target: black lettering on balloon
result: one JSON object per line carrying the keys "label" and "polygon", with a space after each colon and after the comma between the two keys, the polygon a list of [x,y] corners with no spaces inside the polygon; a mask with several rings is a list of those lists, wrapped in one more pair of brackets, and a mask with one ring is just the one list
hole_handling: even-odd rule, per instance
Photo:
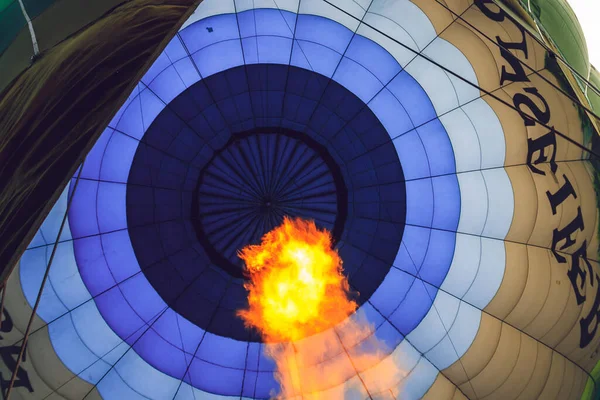
{"label": "black lettering on balloon", "polygon": [[[573,253],[571,257],[572,261],[572,265],[567,274],[576,296],[577,304],[580,305],[586,300],[586,296],[584,292],[587,274],[588,270],[591,278],[590,282],[593,287],[594,285],[593,275],[594,276],[592,265],[586,257],[587,241],[584,241],[581,247]],[[580,261],[583,261],[587,267],[587,272],[585,269],[581,268]]]}
{"label": "black lettering on balloon", "polygon": [[[11,332],[14,326],[12,319],[9,314],[6,308],[4,308],[3,313],[3,317],[2,321],[0,325],[0,332],[4,332],[6,333]],[[3,338],[0,334],[0,340],[4,339]]]}
{"label": "black lettering on balloon", "polygon": [[[0,357],[9,370],[13,372],[16,367],[16,360],[20,352],[20,345],[4,346],[0,348]],[[31,393],[34,391],[26,371],[19,365],[13,387],[24,387]],[[2,388],[3,394],[10,382],[10,377],[7,381],[0,374],[0,385]],[[26,362],[26,355],[24,352],[22,361]]]}
{"label": "black lettering on balloon", "polygon": [[577,200],[577,195],[572,185],[567,176],[563,174],[563,179],[564,177],[565,182],[557,192],[553,194],[549,191],[546,192],[548,198],[551,206],[553,215],[556,215],[557,211],[557,207],[565,201],[569,196],[573,196]]}
{"label": "black lettering on balloon", "polygon": [[[507,15],[502,8],[498,7],[492,0],[475,0],[474,4],[489,18],[497,22],[503,21]],[[493,5],[498,8],[498,11],[492,11],[487,5]]]}
{"label": "black lettering on balloon", "polygon": [[541,124],[546,124],[549,122],[551,114],[548,104],[543,96],[539,94],[538,88],[524,88],[524,91],[535,96],[543,103],[544,111],[537,105],[531,97],[521,93],[517,93],[513,98],[513,104],[518,110],[526,126],[533,126],[536,122],[533,118],[523,111],[521,106],[527,107]]}
{"label": "black lettering on balloon", "polygon": [[[586,317],[581,319],[580,322],[581,333],[580,338],[580,348],[586,347],[593,339],[597,331],[598,327],[598,323],[600,316],[600,278],[596,273],[591,279],[593,282],[594,276],[597,284],[596,294],[595,298],[594,303],[590,311]],[[590,328],[593,324],[593,327],[590,332]]]}
{"label": "black lettering on balloon", "polygon": [[524,28],[517,25],[521,31],[522,37],[522,42],[505,42],[498,36],[496,36],[496,41],[501,47],[500,49],[501,55],[510,65],[514,72],[509,72],[504,64],[502,67],[500,85],[503,85],[506,80],[513,82],[526,82],[530,81],[524,69],[522,64],[516,56],[512,54],[509,50],[515,50],[522,51],[527,59],[528,57],[528,52]]}
{"label": "black lettering on balloon", "polygon": [[[546,163],[548,160],[548,155],[546,152],[546,148],[551,148],[550,167],[553,174],[556,173],[558,166],[555,160],[557,151],[556,135],[553,127],[548,133],[536,139],[528,138],[528,146],[527,163],[532,172],[542,175],[546,175],[546,173],[534,166],[542,163]],[[533,158],[536,152],[538,156],[535,160]]]}
{"label": "black lettering on balloon", "polygon": [[554,255],[558,262],[562,263],[566,263],[566,259],[563,255],[558,253],[557,247],[560,242],[564,241],[564,244],[560,248],[560,250],[564,250],[572,246],[575,242],[571,235],[574,234],[577,230],[583,231],[584,227],[584,223],[582,215],[581,209],[582,208],[578,207],[578,212],[576,217],[566,226],[562,230],[554,229],[553,233],[552,244],[552,251]]}

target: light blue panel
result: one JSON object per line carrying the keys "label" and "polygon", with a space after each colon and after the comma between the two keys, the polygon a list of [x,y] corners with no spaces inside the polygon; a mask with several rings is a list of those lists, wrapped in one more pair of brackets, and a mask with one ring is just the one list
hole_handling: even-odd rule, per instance
{"label": "light blue panel", "polygon": [[389,83],[387,87],[390,91],[401,103],[409,115],[414,126],[419,126],[432,120],[437,118],[434,108],[426,93],[416,80],[410,76],[407,72],[402,71]]}
{"label": "light blue panel", "polygon": [[[68,200],[70,186],[67,185],[43,222],[40,228],[43,241],[41,244],[52,244],[56,243],[61,224],[65,216]],[[68,221],[65,224],[59,241],[63,241],[72,239],[72,235]]]}
{"label": "light blue panel", "polygon": [[417,276],[418,272],[417,268],[414,263],[407,250],[405,245],[401,245],[399,248],[393,264],[393,267],[401,271],[405,271],[407,273],[412,276]]}
{"label": "light blue panel", "polygon": [[199,51],[192,56],[199,69],[201,76],[205,78],[216,73],[244,64],[241,46],[239,39],[234,39],[216,44]]}
{"label": "light blue panel", "polygon": [[279,64],[288,65],[290,61],[292,43],[292,39],[270,36],[260,36],[257,38],[258,46],[258,55],[260,63],[271,64]]}
{"label": "light blue panel", "polygon": [[381,46],[362,36],[354,36],[346,53],[346,57],[350,58],[364,67],[368,70],[384,85],[391,81],[402,69],[394,57]]}
{"label": "light blue panel", "polygon": [[258,42],[257,37],[249,37],[241,40],[243,51],[244,59],[246,64],[259,64]]}
{"label": "light blue panel", "polygon": [[364,67],[348,58],[344,57],[338,67],[333,77],[333,79],[339,83],[361,99],[364,103],[368,103],[383,87],[382,83],[370,72]]}
{"label": "light blue panel", "polygon": [[471,345],[478,331],[482,312],[467,304],[461,301],[458,315],[453,325],[449,330],[449,335],[447,335],[433,348],[426,354],[427,358],[434,366],[440,370],[447,368],[455,362],[458,358],[462,357]]}
{"label": "light blue panel", "polygon": [[425,148],[428,158],[430,169],[432,176],[456,173],[453,148],[447,133],[438,118],[434,120],[416,129]]}
{"label": "light blue panel", "polygon": [[138,97],[140,89],[144,87],[143,83],[138,83],[124,103],[121,107],[117,112],[111,121],[108,126],[112,128],[116,128],[117,127],[126,111],[129,107],[132,102]]}
{"label": "light blue panel", "polygon": [[101,235],[102,244],[107,263],[116,282],[121,282],[139,272],[140,268],[131,243],[128,231],[126,229]]}
{"label": "light blue panel", "polygon": [[[434,195],[434,210],[433,227],[455,232],[458,227],[460,217],[461,205],[461,195],[458,182],[456,175],[447,175],[434,178],[432,180]],[[469,208],[469,202],[465,205]]]}
{"label": "light blue panel", "polygon": [[[172,65],[170,65],[160,73],[155,78],[148,86],[156,96],[158,96],[164,103],[169,104],[173,99],[187,88],[180,76],[178,70]],[[146,127],[150,126],[148,121],[144,120]],[[143,96],[141,100],[145,100]]]}
{"label": "light blue panel", "polygon": [[141,138],[144,133],[144,128],[141,105],[139,94],[140,88],[144,89],[145,87],[141,82],[137,88],[138,93],[136,95],[129,103],[121,108],[122,112],[118,121],[115,125],[108,125],[119,131],[136,138]]}
{"label": "light blue panel", "polygon": [[123,356],[126,352],[130,350],[130,346],[127,342],[123,341],[119,344],[108,353],[103,359],[111,365],[115,365]]}
{"label": "light blue panel", "polygon": [[220,336],[207,332],[197,352],[197,357],[207,362],[226,367],[244,369],[247,349],[247,343]]}
{"label": "light blue panel", "polygon": [[76,259],[81,277],[91,295],[95,296],[104,291],[110,288],[116,284],[108,266],[103,252],[101,240],[100,236],[92,236],[87,238],[77,239],[76,245],[74,246]]}
{"label": "light blue panel", "polygon": [[105,375],[109,370],[111,368],[111,364],[108,363],[101,359],[99,359],[91,365],[80,373],[79,376],[82,379],[94,385],[96,385]]}
{"label": "light blue panel", "polygon": [[201,78],[191,58],[187,57],[186,58],[179,60],[174,63],[174,66],[178,74],[186,86],[189,87],[198,82]]}
{"label": "light blue panel", "polygon": [[74,255],[73,242],[62,242],[58,246],[49,275],[49,279],[55,292],[65,306],[71,310],[89,300],[91,297],[79,274],[77,264]]}
{"label": "light blue panel", "polygon": [[406,194],[406,223],[409,224],[427,227],[431,226],[433,220],[434,210],[434,198],[432,182],[430,178],[424,178],[405,182]]}
{"label": "light blue panel", "polygon": [[[20,271],[21,287],[28,304],[32,307],[36,300],[47,264],[47,259],[51,250],[48,246],[38,248],[29,250],[25,252],[20,261]],[[37,314],[45,321],[50,321],[58,317],[68,311],[67,309],[57,296],[50,282],[45,285],[42,296],[43,300],[38,307]]]}
{"label": "light blue panel", "polygon": [[229,396],[239,396],[242,390],[242,383],[245,371],[237,369],[227,368],[208,363],[196,358],[194,358],[190,366],[189,372],[192,385],[202,390],[213,393]]}
{"label": "light blue panel", "polygon": [[178,314],[169,307],[154,323],[152,327],[153,330],[172,345],[179,349],[183,350],[182,340],[178,325]]}
{"label": "light blue panel", "polygon": [[158,294],[148,281],[144,274],[140,273],[126,280],[119,284],[120,289],[128,303],[133,309],[145,322],[150,323],[153,319],[157,318],[167,305]]}
{"label": "light blue panel", "polygon": [[[304,52],[302,44],[295,40],[294,39],[293,45],[292,56],[290,61],[290,65],[292,65],[308,70],[314,70],[308,61]],[[331,51],[329,52],[335,55],[338,53]],[[337,55],[339,60],[340,55]],[[308,43],[307,41],[303,43]],[[333,70],[335,67],[333,67],[332,72]]]}
{"label": "light blue panel", "polygon": [[161,372],[154,368],[145,361],[133,350],[126,352],[122,359],[116,364],[114,368],[122,378],[125,383],[139,393],[149,398],[156,399],[167,399],[171,400],[174,396],[180,381]]}
{"label": "light blue panel", "polygon": [[148,86],[153,80],[167,68],[172,64],[171,60],[170,60],[168,55],[163,51],[150,67],[141,80],[144,84]]}
{"label": "light blue panel", "polygon": [[406,181],[414,179],[429,177],[431,176],[426,152],[420,138],[415,130],[413,130],[393,140],[394,145],[400,161]]}
{"label": "light blue panel", "polygon": [[[65,366],[67,366],[74,374],[78,374],[90,367],[100,358],[88,348],[81,339],[72,322],[70,313],[48,324],[48,331],[54,350]],[[102,375],[98,376],[89,376],[90,380],[96,382],[100,379]],[[101,372],[101,370],[94,369],[89,372]]]}
{"label": "light blue panel", "polygon": [[183,342],[184,351],[192,355],[196,350],[205,333],[205,331],[188,320],[177,314],[177,319],[179,331],[181,336],[182,344]]}
{"label": "light blue panel", "polygon": [[35,248],[41,246],[43,246],[47,244],[43,234],[41,227],[36,233],[33,238],[27,249]]}
{"label": "light blue panel", "polygon": [[427,287],[422,284],[417,278],[410,288],[406,296],[395,311],[394,311],[388,320],[404,335],[408,335],[421,321],[430,309],[432,302],[432,295]]}
{"label": "light blue panel", "polygon": [[418,364],[402,382],[402,384],[399,388],[400,393],[399,398],[406,400],[416,400],[422,398],[435,381],[439,372],[431,363],[422,357]]}
{"label": "light blue panel", "polygon": [[207,47],[216,43],[234,39],[239,42],[239,34],[236,14],[217,15],[200,21],[179,32],[179,34],[186,46],[190,54],[194,55],[199,50]]}
{"label": "light blue panel", "polygon": [[256,9],[254,15],[257,35],[269,35],[287,38],[292,38],[294,30],[294,25],[296,18],[296,14],[285,11],[273,9]]}
{"label": "light blue panel", "polygon": [[428,247],[430,244],[430,239],[431,231],[429,228],[417,227],[419,226],[406,225],[401,246],[405,247],[411,262],[419,270],[423,262],[428,251]]}
{"label": "light blue panel", "polygon": [[97,213],[100,232],[110,232],[118,230],[122,230],[127,228],[126,204],[126,184],[118,183],[100,182],[98,187],[97,200]]}
{"label": "light blue panel", "polygon": [[98,357],[103,357],[115,349],[122,341],[110,328],[106,323],[100,314],[96,306],[94,301],[89,301],[74,310],[70,312],[71,318],[77,332],[81,339],[90,350]]}
{"label": "light blue panel", "polygon": [[176,62],[189,57],[187,52],[183,45],[182,40],[179,35],[180,34],[176,34],[172,39],[165,48],[164,52],[168,57],[172,64]]}
{"label": "light blue panel", "polygon": [[[420,278],[436,287],[440,287],[447,273],[452,262],[455,246],[456,235],[454,232],[432,229],[426,256],[419,272]],[[412,250],[409,247],[409,252]]]}
{"label": "light blue panel", "polygon": [[[184,381],[181,384],[173,400],[196,400],[195,393],[195,391],[200,392],[196,390],[194,390],[194,388]],[[198,400],[200,397],[199,395]]]}
{"label": "light blue panel", "polygon": [[[455,320],[458,313],[460,302],[459,300],[443,292],[438,292],[433,304],[421,322],[407,337],[413,346],[421,353],[425,353],[431,349],[443,339],[447,334]],[[416,285],[426,285],[421,282],[417,282]]]}
{"label": "light blue panel", "polygon": [[[132,138],[116,131],[108,143],[106,152],[103,161],[100,174],[102,180],[114,182],[127,183],[130,168],[139,142]],[[76,194],[79,195],[79,188]],[[79,198],[78,203],[82,200]]]}
{"label": "light blue panel", "polygon": [[182,379],[186,373],[187,365],[186,358],[182,350],[174,346],[163,338],[153,329],[148,329],[133,346],[134,351],[141,357],[141,362],[147,362],[158,371],[159,367],[161,372],[178,379]]}
{"label": "light blue panel", "polygon": [[256,26],[256,14],[257,10],[249,10],[244,12],[238,13],[236,15],[238,22],[239,30],[241,38],[245,38],[254,37],[257,35]]}
{"label": "light blue panel", "polygon": [[318,16],[302,14],[297,17],[296,38],[304,42],[309,42],[318,43],[331,49],[340,54],[344,53],[353,36],[353,32],[344,26],[326,18]]}
{"label": "light blue panel", "polygon": [[[153,90],[149,90],[146,86],[140,93],[139,97],[142,109],[142,121],[144,129],[144,133],[151,125],[155,119],[166,106],[166,102],[157,95]],[[178,79],[179,85],[176,83],[170,83],[182,91],[186,88]],[[168,92],[169,89],[162,88],[162,92],[166,97],[171,96],[174,92]],[[156,87],[166,85],[162,80],[157,83]],[[141,140],[142,136],[138,137],[134,136],[136,139]],[[176,75],[175,71],[171,72]]]}
{"label": "light blue panel", "polygon": [[118,287],[115,287],[101,294],[95,298],[96,304],[99,310],[110,327],[123,339],[131,343],[141,334],[140,329],[146,327],[145,323],[137,314],[128,303]]}
{"label": "light blue panel", "polygon": [[148,400],[148,398],[140,394],[127,385],[117,372],[116,370],[112,369],[97,385],[97,389],[102,397],[105,399],[116,399],[139,400]]}
{"label": "light blue panel", "polygon": [[481,261],[474,281],[463,299],[476,307],[483,310],[495,296],[502,282],[504,275],[506,263],[506,254],[504,242],[499,240],[485,238],[481,238]]}
{"label": "light blue panel", "polygon": [[84,164],[83,170],[81,174],[81,178],[93,179],[96,180],[100,179],[100,168],[106,147],[114,131],[112,128],[106,128],[101,135],[86,157]]}
{"label": "light blue panel", "polygon": [[377,117],[388,133],[391,138],[395,138],[413,129],[414,128],[408,114],[401,104],[391,93],[388,89],[384,88],[372,99],[368,105],[369,107]]}
{"label": "light blue panel", "polygon": [[395,268],[391,268],[383,281],[375,291],[369,300],[370,303],[386,318],[390,316],[391,314],[404,298],[407,294],[415,278],[408,274]]}

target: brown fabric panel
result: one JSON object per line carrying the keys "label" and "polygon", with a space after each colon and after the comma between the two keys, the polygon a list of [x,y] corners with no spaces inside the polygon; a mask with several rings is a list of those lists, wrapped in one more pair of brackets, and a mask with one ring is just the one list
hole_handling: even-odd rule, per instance
{"label": "brown fabric panel", "polygon": [[551,368],[552,358],[554,353],[552,350],[540,343],[536,343],[537,351],[534,368],[533,369],[529,379],[529,384],[519,393],[515,393],[515,400],[522,400],[537,399],[544,387]]}
{"label": "brown fabric panel", "polygon": [[460,392],[455,385],[451,382],[442,374],[439,374],[433,384],[422,398],[422,400],[450,400],[454,398],[457,391]]}
{"label": "brown fabric panel", "polygon": [[456,385],[470,398],[475,397],[469,384],[463,385],[470,378],[475,376],[485,369],[488,364],[492,359],[497,350],[497,346],[500,339],[502,328],[502,323],[497,319],[482,312],[480,325],[479,329],[472,344],[465,354],[459,360],[443,371],[446,376]]}
{"label": "brown fabric panel", "polygon": [[460,389],[466,392],[466,388],[472,388],[478,398],[486,397],[499,388],[502,383],[506,380],[515,366],[518,358],[521,347],[521,337],[520,333],[506,324],[502,324],[500,337],[497,345],[493,342],[489,344],[497,349],[489,362],[481,372],[475,375],[470,376],[470,381],[459,386]]}
{"label": "brown fabric panel", "polygon": [[527,243],[534,229],[538,212],[538,203],[537,194],[531,174],[528,168],[523,166],[505,168],[508,175],[516,198],[516,192],[520,195],[519,200],[515,205],[512,223],[506,238],[506,240],[519,243]]}
{"label": "brown fabric panel", "polygon": [[542,392],[540,393],[539,398],[547,399],[550,400],[555,399],[559,399],[557,396],[563,382],[563,378],[567,367],[567,361],[557,353],[553,353],[552,357],[552,361],[550,371],[546,380],[546,384]]}
{"label": "brown fabric panel", "polygon": [[2,95],[0,105],[0,186],[0,278],[4,279],[20,257],[76,168],[136,83],[201,0],[132,0],[112,12],[81,32],[45,53],[42,58],[20,76]]}
{"label": "brown fabric panel", "polygon": [[524,390],[527,386],[534,383],[530,381],[535,367],[538,350],[538,345],[534,340],[524,335],[520,335],[520,347],[516,363],[506,380],[495,390],[490,394],[484,398],[487,400],[502,400],[515,398],[517,394]]}

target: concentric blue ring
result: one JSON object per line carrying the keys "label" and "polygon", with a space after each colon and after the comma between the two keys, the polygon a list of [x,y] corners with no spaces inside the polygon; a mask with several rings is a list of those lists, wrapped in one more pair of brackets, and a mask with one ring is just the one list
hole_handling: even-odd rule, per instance
{"label": "concentric blue ring", "polygon": [[[211,334],[185,320],[170,310],[161,315],[160,311],[167,307],[143,275],[127,234],[126,189],[131,163],[140,141],[151,122],[177,95],[200,79],[244,64],[263,63],[291,64],[331,78],[361,98],[385,128],[401,162],[406,182],[406,229],[394,266],[362,309],[377,327],[376,333],[390,343],[399,343],[425,316],[450,266],[460,211],[460,197],[451,144],[426,94],[416,81],[380,46],[328,19],[309,15],[297,15],[277,10],[256,10],[248,12],[211,17],[191,25],[172,41],[111,124],[88,158],[69,216],[72,235],[79,238],[74,244],[79,272],[108,325],[147,362],[157,369],[207,392],[237,396],[268,397],[270,389],[277,388],[272,375],[272,364],[262,356],[261,344],[238,341]],[[345,260],[363,257],[367,263],[378,261],[374,256],[343,247],[339,250]],[[368,199],[373,193],[366,189],[357,194]],[[291,129],[304,129],[289,121],[283,121]],[[424,280],[428,285],[413,285],[417,278]],[[141,328],[150,324],[152,328],[142,335]],[[290,26],[297,33],[293,41]],[[388,196],[384,189],[377,195]],[[367,206],[359,212],[371,212]],[[382,214],[381,220],[391,218]],[[260,26],[253,21],[262,20]]]}

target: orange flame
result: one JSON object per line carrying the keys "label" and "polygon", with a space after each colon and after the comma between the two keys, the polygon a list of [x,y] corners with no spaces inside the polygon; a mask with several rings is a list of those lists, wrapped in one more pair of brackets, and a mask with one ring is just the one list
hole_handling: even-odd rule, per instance
{"label": "orange flame", "polygon": [[249,281],[244,285],[248,292],[249,309],[237,311],[247,326],[257,329],[267,344],[265,348],[266,354],[274,360],[277,368],[275,375],[281,387],[280,398],[299,396],[314,399],[343,399],[349,390],[358,390],[365,397],[388,390],[396,385],[403,375],[386,348],[373,334],[374,327],[355,313],[358,304],[350,298],[349,284],[342,272],[342,261],[336,250],[332,250],[332,241],[329,232],[318,229],[313,221],[293,220],[286,217],[281,225],[265,235],[260,245],[248,246],[241,250],[239,255],[245,262]]}

